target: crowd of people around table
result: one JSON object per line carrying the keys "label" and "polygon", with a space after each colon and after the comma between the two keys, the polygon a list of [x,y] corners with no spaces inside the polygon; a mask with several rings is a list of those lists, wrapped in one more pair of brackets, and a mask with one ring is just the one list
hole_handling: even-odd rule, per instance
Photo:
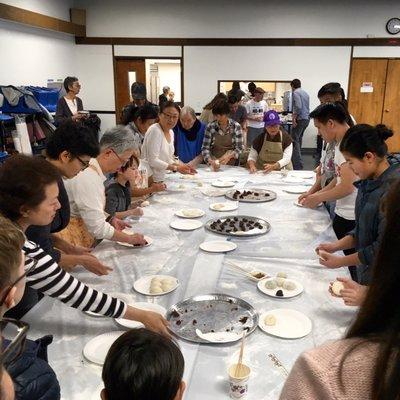
{"label": "crowd of people around table", "polygon": [[[143,215],[142,203],[152,194],[166,190],[165,173],[195,174],[202,163],[217,172],[223,164],[248,168],[249,173],[268,173],[285,169],[302,169],[301,140],[311,118],[322,140],[322,152],[313,186],[297,199],[303,207],[316,208],[323,202],[330,214],[337,241],[319,244],[316,249],[321,265],[331,268],[349,267],[350,277],[337,277],[343,285],[340,295],[345,305],[359,307],[358,314],[343,338],[305,352],[298,358],[283,388],[280,399],[398,399],[400,395],[398,380],[400,361],[398,338],[400,315],[396,308],[400,305],[398,261],[400,245],[400,186],[399,177],[400,159],[389,153],[386,140],[394,134],[387,126],[357,123],[349,113],[343,90],[339,83],[332,82],[322,86],[317,95],[321,104],[309,113],[309,98],[298,79],[292,80],[293,122],[290,131],[283,128],[280,114],[267,108],[263,89],[250,83],[247,95],[235,84],[228,94],[218,93],[204,108],[199,118],[190,106],[180,107],[171,100],[170,88],[164,87],[158,106],[146,100],[146,86],[136,81],[131,89],[133,102],[124,108],[120,124],[106,131],[99,140],[91,128],[83,123],[82,102],[77,96],[81,87],[77,78],[69,77],[65,80],[66,96],[60,99],[57,114],[59,125],[48,141],[45,154],[38,156],[13,155],[0,166],[0,304],[2,337],[0,399],[28,399],[55,400],[60,398],[60,389],[56,375],[47,361],[47,348],[52,340],[51,334],[35,341],[27,339],[28,327],[23,321],[23,315],[45,295],[81,311],[89,311],[112,318],[123,318],[142,322],[145,328],[128,331],[116,340],[108,353],[103,369],[103,400],[145,399],[181,400],[186,387],[183,381],[184,359],[168,328],[168,323],[160,314],[135,308],[112,296],[92,288],[81,281],[76,267],[82,266],[93,274],[105,276],[113,271],[93,254],[92,249],[103,239],[141,246],[146,243],[142,233],[128,234],[129,219]],[[16,333],[7,337],[6,331]]]}

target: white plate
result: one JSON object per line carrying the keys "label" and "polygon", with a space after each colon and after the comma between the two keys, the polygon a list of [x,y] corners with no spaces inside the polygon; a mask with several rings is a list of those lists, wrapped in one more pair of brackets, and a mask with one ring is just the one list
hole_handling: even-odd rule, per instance
{"label": "white plate", "polygon": [[208,241],[201,243],[199,247],[204,251],[214,253],[223,253],[232,251],[236,249],[237,245],[231,241]]}
{"label": "white plate", "polygon": [[[275,277],[270,277],[272,278],[267,278],[260,281],[259,281],[257,285],[259,290],[265,294],[272,297],[280,299],[287,298],[291,298],[297,296],[302,293],[304,289],[302,284],[299,282],[295,280],[291,279],[285,279],[285,281],[293,282],[296,286],[296,290],[288,290],[281,288],[283,287],[278,287],[274,289],[267,289],[264,284],[268,281],[278,279]],[[282,290],[283,294],[283,296],[276,296],[277,289],[278,290]]]}
{"label": "white plate", "polygon": [[203,224],[201,221],[189,219],[184,219],[186,220],[175,220],[170,223],[170,227],[177,230],[189,231],[197,229],[203,226]]}
{"label": "white plate", "polygon": [[285,192],[293,194],[301,194],[307,192],[308,188],[305,186],[290,186],[292,187],[288,187],[283,189],[281,189]]}
{"label": "white plate", "polygon": [[[117,292],[113,292],[109,293],[105,293],[120,300],[128,304],[133,302],[134,300],[134,296],[130,294],[123,293]],[[95,313],[90,311],[84,311],[85,314],[92,317],[101,318],[106,318],[104,315]]]}
{"label": "white plate", "polygon": [[180,185],[175,185],[167,186],[167,188],[166,190],[170,192],[184,192],[189,189],[188,188],[187,186],[183,184],[178,184]]}
{"label": "white plate", "polygon": [[[143,310],[156,312],[158,313],[165,317],[166,313],[167,312],[165,308],[160,305],[154,303],[140,302],[136,302],[138,303],[132,302],[134,303],[129,303],[130,306]],[[119,326],[120,326],[124,328],[132,329],[144,327],[144,326],[141,322],[129,320],[121,318],[115,319],[115,321]]]}
{"label": "white plate", "polygon": [[231,181],[226,181],[218,180],[211,183],[211,185],[215,187],[222,188],[227,188],[235,186],[235,183]]}
{"label": "white plate", "polygon": [[[223,212],[228,211],[232,211],[238,209],[238,202],[223,202],[219,203],[214,203],[209,206],[211,210],[216,211]],[[221,208],[219,207],[220,205],[221,207]]]}
{"label": "white plate", "polygon": [[[298,339],[307,336],[312,330],[312,322],[307,316],[300,312],[292,309],[275,309],[259,315],[259,326],[264,332],[277,337],[288,339]],[[273,315],[276,319],[276,324],[273,326],[267,326],[264,321],[267,315]]]}
{"label": "white plate", "polygon": [[196,334],[201,338],[208,341],[208,342],[217,343],[225,343],[234,342],[239,340],[243,337],[242,336],[234,332],[214,332],[204,333],[200,330],[196,328]]}
{"label": "white plate", "polygon": [[[135,281],[133,285],[134,290],[142,294],[150,296],[158,296],[167,294],[173,291],[179,286],[179,282],[178,279],[168,275],[149,275],[141,278]],[[150,293],[150,288],[151,280],[154,278],[158,278],[163,279],[168,278],[172,278],[176,280],[176,285],[168,291],[156,294]]]}
{"label": "white plate", "polygon": [[144,236],[145,241],[146,239],[147,244],[143,246],[135,246],[131,244],[123,242],[117,242],[119,245],[132,248],[142,248],[150,246],[153,242],[154,241],[151,237],[147,236]]}
{"label": "white plate", "polygon": [[224,196],[227,191],[223,189],[212,188],[208,187],[200,187],[199,189],[202,194],[206,196],[213,197],[217,197]]}
{"label": "white plate", "polygon": [[186,209],[182,209],[175,212],[175,215],[182,218],[197,218],[201,217],[205,215],[205,213],[203,210],[195,208],[184,208]]}
{"label": "white plate", "polygon": [[155,201],[161,204],[169,205],[171,204],[173,204],[177,201],[165,196],[161,197],[157,197],[159,196],[155,197]]}
{"label": "white plate", "polygon": [[304,179],[300,177],[292,176],[288,176],[282,179],[283,184],[284,183],[295,184],[304,183]]}
{"label": "white plate", "polygon": [[316,177],[316,174],[312,171],[299,171],[295,173],[292,175],[288,175],[291,177],[298,177],[304,179],[312,179]]}
{"label": "white plate", "polygon": [[[307,208],[305,207],[297,201],[296,200],[293,204],[301,208]],[[322,207],[323,205],[323,203],[319,203],[317,206],[317,208]]]}
{"label": "white plate", "polygon": [[109,332],[99,335],[92,339],[84,346],[83,351],[83,356],[89,361],[98,365],[102,366],[104,363],[107,354],[110,348],[115,341],[119,337],[126,332],[124,331],[115,331],[113,332]]}

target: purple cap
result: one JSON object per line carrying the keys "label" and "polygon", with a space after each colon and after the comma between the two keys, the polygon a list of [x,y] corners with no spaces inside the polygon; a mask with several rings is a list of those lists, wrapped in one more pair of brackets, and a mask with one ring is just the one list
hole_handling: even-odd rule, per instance
{"label": "purple cap", "polygon": [[279,115],[275,110],[270,110],[265,113],[264,114],[264,120],[265,126],[267,126],[280,125],[281,123]]}

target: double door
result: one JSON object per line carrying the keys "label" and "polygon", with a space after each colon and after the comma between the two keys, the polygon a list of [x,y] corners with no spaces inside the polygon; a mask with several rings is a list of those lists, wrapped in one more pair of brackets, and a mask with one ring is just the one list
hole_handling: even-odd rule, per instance
{"label": "double door", "polygon": [[386,59],[356,58],[352,60],[349,90],[349,110],[358,123],[366,123],[371,125],[384,124],[394,131],[394,136],[387,141],[390,152],[400,152],[400,59]]}

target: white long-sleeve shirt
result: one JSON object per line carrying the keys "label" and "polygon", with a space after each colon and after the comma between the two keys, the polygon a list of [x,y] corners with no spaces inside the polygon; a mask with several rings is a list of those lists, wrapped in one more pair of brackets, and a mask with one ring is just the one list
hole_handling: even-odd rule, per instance
{"label": "white long-sleeve shirt", "polygon": [[[291,161],[293,149],[293,144],[290,144],[289,146],[284,149],[282,159],[278,161],[277,161],[280,166],[280,168],[282,168],[289,164]],[[253,160],[251,161],[257,162],[258,154],[258,152],[252,147],[251,147],[248,158],[248,160]]]}
{"label": "white long-sleeve shirt", "polygon": [[112,239],[115,229],[110,223],[106,222],[106,215],[104,211],[105,203],[105,190],[104,183],[106,179],[97,160],[93,157],[90,161],[90,166],[73,178],[65,181],[64,182],[69,198],[71,210],[71,216],[82,218],[90,234],[97,239]]}
{"label": "white long-sleeve shirt", "polygon": [[153,175],[154,181],[163,181],[168,165],[174,162],[174,132],[170,130],[171,141],[168,144],[163,131],[160,125],[157,123],[152,125],[151,125],[146,133],[142,148],[142,152],[141,156],[144,164],[150,170],[148,175]]}

